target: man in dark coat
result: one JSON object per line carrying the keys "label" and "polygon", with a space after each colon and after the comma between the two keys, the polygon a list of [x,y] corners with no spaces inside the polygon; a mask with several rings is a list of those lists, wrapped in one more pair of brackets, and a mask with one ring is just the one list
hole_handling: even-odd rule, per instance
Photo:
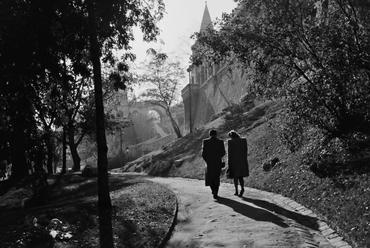
{"label": "man in dark coat", "polygon": [[205,175],[205,185],[211,187],[212,192],[214,199],[218,199],[218,191],[220,183],[220,177],[222,165],[222,158],[225,154],[224,142],[217,138],[217,134],[216,130],[212,130],[209,132],[210,138],[203,140],[202,156],[205,161],[207,165]]}

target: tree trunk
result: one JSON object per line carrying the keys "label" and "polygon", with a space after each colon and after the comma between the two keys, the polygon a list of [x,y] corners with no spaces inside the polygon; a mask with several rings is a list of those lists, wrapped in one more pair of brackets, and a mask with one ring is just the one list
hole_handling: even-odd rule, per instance
{"label": "tree trunk", "polygon": [[66,151],[67,147],[66,140],[66,131],[64,126],[63,128],[62,145],[62,169],[61,173],[64,174],[65,174],[67,170],[66,165]]}
{"label": "tree trunk", "polygon": [[11,147],[12,174],[12,179],[17,180],[22,179],[28,175],[28,170],[26,162],[25,151],[26,150],[25,141],[26,137],[25,136],[25,126],[24,119],[18,116],[17,116],[15,121],[14,122],[14,128]]}
{"label": "tree trunk", "polygon": [[25,93],[26,93],[25,85],[23,81],[20,77],[19,80],[14,82],[17,90],[19,94],[14,104],[13,114],[15,114],[12,119],[13,129],[11,145],[12,174],[12,178],[18,180],[23,178],[29,175],[26,157],[26,134],[27,124],[29,121],[30,109],[30,105]]}
{"label": "tree trunk", "polygon": [[78,153],[77,146],[75,143],[75,132],[73,124],[69,124],[68,131],[68,142],[70,149],[71,154],[73,161],[73,171],[80,171],[80,164],[81,160]]}
{"label": "tree trunk", "polygon": [[75,171],[80,171],[81,167],[80,163],[81,161],[81,160],[78,153],[77,146],[72,142],[73,143],[69,143],[70,150],[73,161],[73,166],[72,170]]}
{"label": "tree trunk", "polygon": [[50,175],[54,174],[53,173],[53,156],[54,154],[52,146],[49,143],[47,146],[47,173]]}
{"label": "tree trunk", "polygon": [[47,154],[47,173],[50,175],[54,174],[53,173],[53,163],[54,151],[54,147],[51,134],[50,135],[51,131],[49,130],[47,130],[48,133],[45,138],[46,138]]}
{"label": "tree trunk", "polygon": [[172,115],[169,109],[166,110],[168,117],[169,117],[173,128],[175,133],[177,136],[177,138],[181,138],[182,136],[180,129],[177,124]]}
{"label": "tree trunk", "polygon": [[105,132],[103,96],[102,87],[100,56],[100,49],[97,38],[97,29],[95,15],[95,1],[91,0],[87,0],[88,10],[89,27],[90,55],[93,66],[94,88],[95,96],[96,118],[96,134],[98,153],[98,199],[99,221],[100,247],[103,248],[114,248],[113,240],[112,219],[112,206],[109,192],[108,177],[108,171],[107,149]]}

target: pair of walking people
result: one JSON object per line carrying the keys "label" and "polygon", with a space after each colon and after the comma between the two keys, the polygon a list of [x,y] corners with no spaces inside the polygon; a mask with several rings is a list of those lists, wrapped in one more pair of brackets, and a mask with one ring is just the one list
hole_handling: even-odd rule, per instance
{"label": "pair of walking people", "polygon": [[[233,130],[228,133],[229,138],[228,143],[228,159],[227,178],[233,178],[235,189],[235,195],[242,196],[244,192],[244,179],[242,178],[249,176],[249,172],[247,156],[248,151],[246,139],[241,137],[236,131]],[[209,133],[209,138],[203,140],[202,156],[206,163],[205,182],[206,186],[210,186],[211,188],[214,199],[218,199],[218,192],[220,184],[221,169],[226,165],[222,161],[222,159],[225,154],[224,142],[217,138],[217,131],[212,129]],[[238,182],[240,185],[240,192],[238,192]]]}

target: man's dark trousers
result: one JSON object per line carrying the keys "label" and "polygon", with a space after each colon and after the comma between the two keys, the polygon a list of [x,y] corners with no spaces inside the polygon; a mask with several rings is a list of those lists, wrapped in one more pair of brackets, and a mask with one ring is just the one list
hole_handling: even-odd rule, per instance
{"label": "man's dark trousers", "polygon": [[213,195],[216,196],[218,195],[219,185],[210,185],[212,192]]}

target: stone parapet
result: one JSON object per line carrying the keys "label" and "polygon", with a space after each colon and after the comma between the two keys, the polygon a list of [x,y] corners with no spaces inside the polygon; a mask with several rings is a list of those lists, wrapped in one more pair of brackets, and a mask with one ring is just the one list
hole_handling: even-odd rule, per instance
{"label": "stone parapet", "polygon": [[189,97],[190,90],[193,91],[199,90],[200,89],[200,85],[196,84],[189,84],[187,85],[182,89],[181,94],[183,98],[185,98]]}

